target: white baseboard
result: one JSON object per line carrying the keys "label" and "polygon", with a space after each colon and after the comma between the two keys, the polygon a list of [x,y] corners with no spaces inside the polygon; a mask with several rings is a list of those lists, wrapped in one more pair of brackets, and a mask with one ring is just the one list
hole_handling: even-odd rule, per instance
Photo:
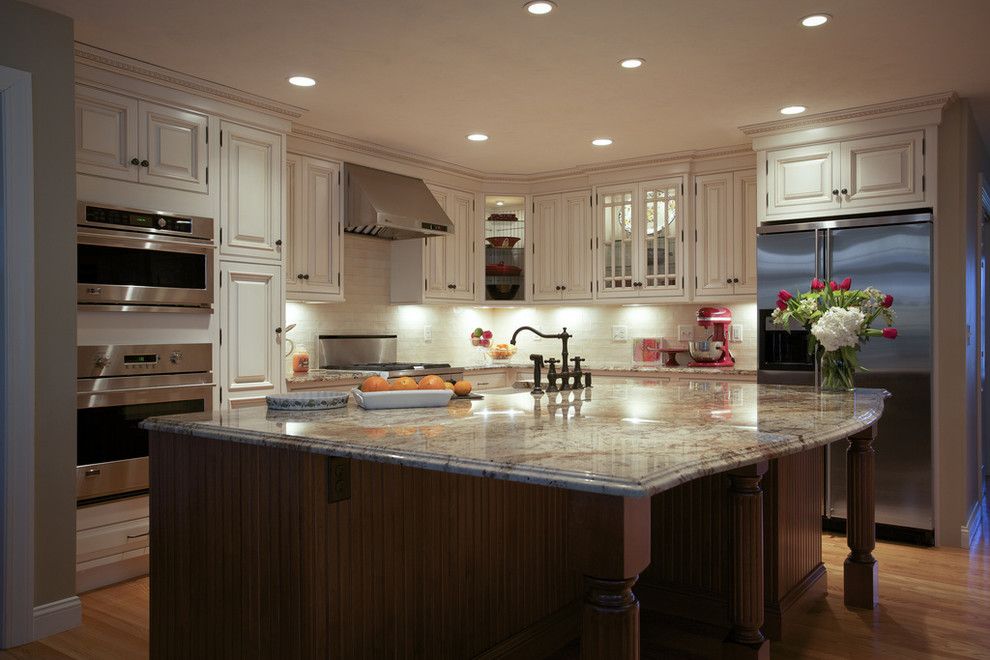
{"label": "white baseboard", "polygon": [[981,511],[982,505],[982,496],[973,506],[971,510],[966,523],[961,529],[961,536],[960,543],[963,548],[970,548],[972,543],[978,539],[981,533],[982,519]]}
{"label": "white baseboard", "polygon": [[81,601],[77,595],[72,597],[34,607],[33,637],[37,640],[81,625],[82,616]]}

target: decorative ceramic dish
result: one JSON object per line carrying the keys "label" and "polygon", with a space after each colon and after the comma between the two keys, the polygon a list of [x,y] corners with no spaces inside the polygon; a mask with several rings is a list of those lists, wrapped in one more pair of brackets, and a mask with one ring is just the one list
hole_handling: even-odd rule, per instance
{"label": "decorative ceramic dish", "polygon": [[520,237],[508,236],[492,236],[485,239],[492,247],[501,248],[512,248],[520,239]]}
{"label": "decorative ceramic dish", "polygon": [[488,221],[499,222],[513,222],[518,221],[518,216],[514,213],[493,213],[488,216]]}
{"label": "decorative ceramic dish", "polygon": [[521,267],[505,264],[503,261],[498,263],[494,263],[486,264],[486,275],[495,276],[518,276],[522,271]]}
{"label": "decorative ceramic dish", "polygon": [[346,406],[349,393],[332,391],[318,391],[316,392],[301,392],[270,396],[266,397],[268,409],[273,410],[304,411],[327,410]]}
{"label": "decorative ceramic dish", "polygon": [[359,406],[367,410],[386,409],[442,407],[447,405],[453,395],[452,390],[407,390],[372,392],[363,392],[356,388],[350,391]]}

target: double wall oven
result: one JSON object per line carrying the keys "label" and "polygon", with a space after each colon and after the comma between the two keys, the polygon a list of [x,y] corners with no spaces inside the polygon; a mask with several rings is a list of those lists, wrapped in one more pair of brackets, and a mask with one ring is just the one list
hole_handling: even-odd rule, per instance
{"label": "double wall oven", "polygon": [[211,411],[213,398],[212,345],[208,343],[195,344],[82,346],[78,348],[77,411],[77,500],[82,503],[126,497],[148,491],[149,485],[148,456],[148,433],[138,427],[141,421],[150,416]]}
{"label": "double wall oven", "polygon": [[79,202],[77,210],[77,298],[81,310],[116,311],[212,312],[214,297],[214,225],[212,219],[157,211],[147,211]]}

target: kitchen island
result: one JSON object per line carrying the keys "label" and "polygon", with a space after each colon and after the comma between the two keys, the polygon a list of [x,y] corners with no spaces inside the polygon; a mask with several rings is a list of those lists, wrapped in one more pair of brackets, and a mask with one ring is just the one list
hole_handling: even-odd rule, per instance
{"label": "kitchen island", "polygon": [[[580,628],[582,658],[634,658],[639,656],[639,575],[695,573],[713,603],[722,597],[728,629],[724,649],[734,657],[767,657],[770,648],[763,631],[767,586],[780,580],[787,560],[773,543],[764,557],[766,539],[783,538],[779,546],[807,547],[817,536],[816,448],[849,438],[849,556],[844,569],[847,605],[874,607],[877,599],[877,567],[873,556],[872,443],[886,394],[881,390],[820,394],[809,388],[706,381],[645,386],[632,380],[539,397],[523,392],[488,393],[483,401],[458,400],[440,409],[365,411],[354,406],[325,412],[274,412],[252,409],[146,420],[151,433],[151,637],[152,657],[539,657],[554,651]],[[789,595],[824,583],[819,566],[798,566]],[[764,526],[764,475],[774,483],[773,536]],[[682,615],[697,610],[698,599],[688,598]]]}

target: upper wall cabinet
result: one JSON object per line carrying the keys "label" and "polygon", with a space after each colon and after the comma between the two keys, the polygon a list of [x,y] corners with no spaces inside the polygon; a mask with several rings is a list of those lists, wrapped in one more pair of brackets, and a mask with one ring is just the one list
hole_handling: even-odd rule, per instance
{"label": "upper wall cabinet", "polygon": [[76,162],[77,172],[206,194],[209,185],[208,117],[202,114],[149,102],[77,84],[75,106]]}
{"label": "upper wall cabinet", "polygon": [[596,291],[599,298],[662,299],[684,297],[684,235],[686,218],[683,200],[684,180],[681,176],[641,183],[601,187],[597,189],[597,238],[599,273]]}
{"label": "upper wall cabinet", "polygon": [[533,199],[533,215],[532,274],[531,292],[534,301],[589,300],[593,298],[594,264],[592,206],[592,196],[589,190],[568,193],[538,196]]}
{"label": "upper wall cabinet", "polygon": [[475,196],[471,193],[430,185],[429,188],[454,225],[453,236],[435,237],[393,241],[391,248],[391,302],[396,303],[445,302],[455,301],[468,302],[475,300],[474,246],[475,228]]}
{"label": "upper wall cabinet", "polygon": [[341,223],[340,164],[290,153],[286,160],[287,209],[287,253],[286,290],[288,299],[303,301],[330,301],[342,299]]}
{"label": "upper wall cabinet", "polygon": [[723,298],[735,295],[753,295],[756,289],[757,178],[755,170],[695,176],[695,297]]}
{"label": "upper wall cabinet", "polygon": [[225,121],[220,124],[221,193],[220,197],[221,255],[280,261],[282,257],[282,171],[283,155],[282,137],[278,134]]}
{"label": "upper wall cabinet", "polygon": [[925,170],[926,142],[924,129],[907,132],[811,145],[766,150],[764,168],[762,219],[767,222],[870,211],[884,211],[933,206],[933,201],[928,199]]}

